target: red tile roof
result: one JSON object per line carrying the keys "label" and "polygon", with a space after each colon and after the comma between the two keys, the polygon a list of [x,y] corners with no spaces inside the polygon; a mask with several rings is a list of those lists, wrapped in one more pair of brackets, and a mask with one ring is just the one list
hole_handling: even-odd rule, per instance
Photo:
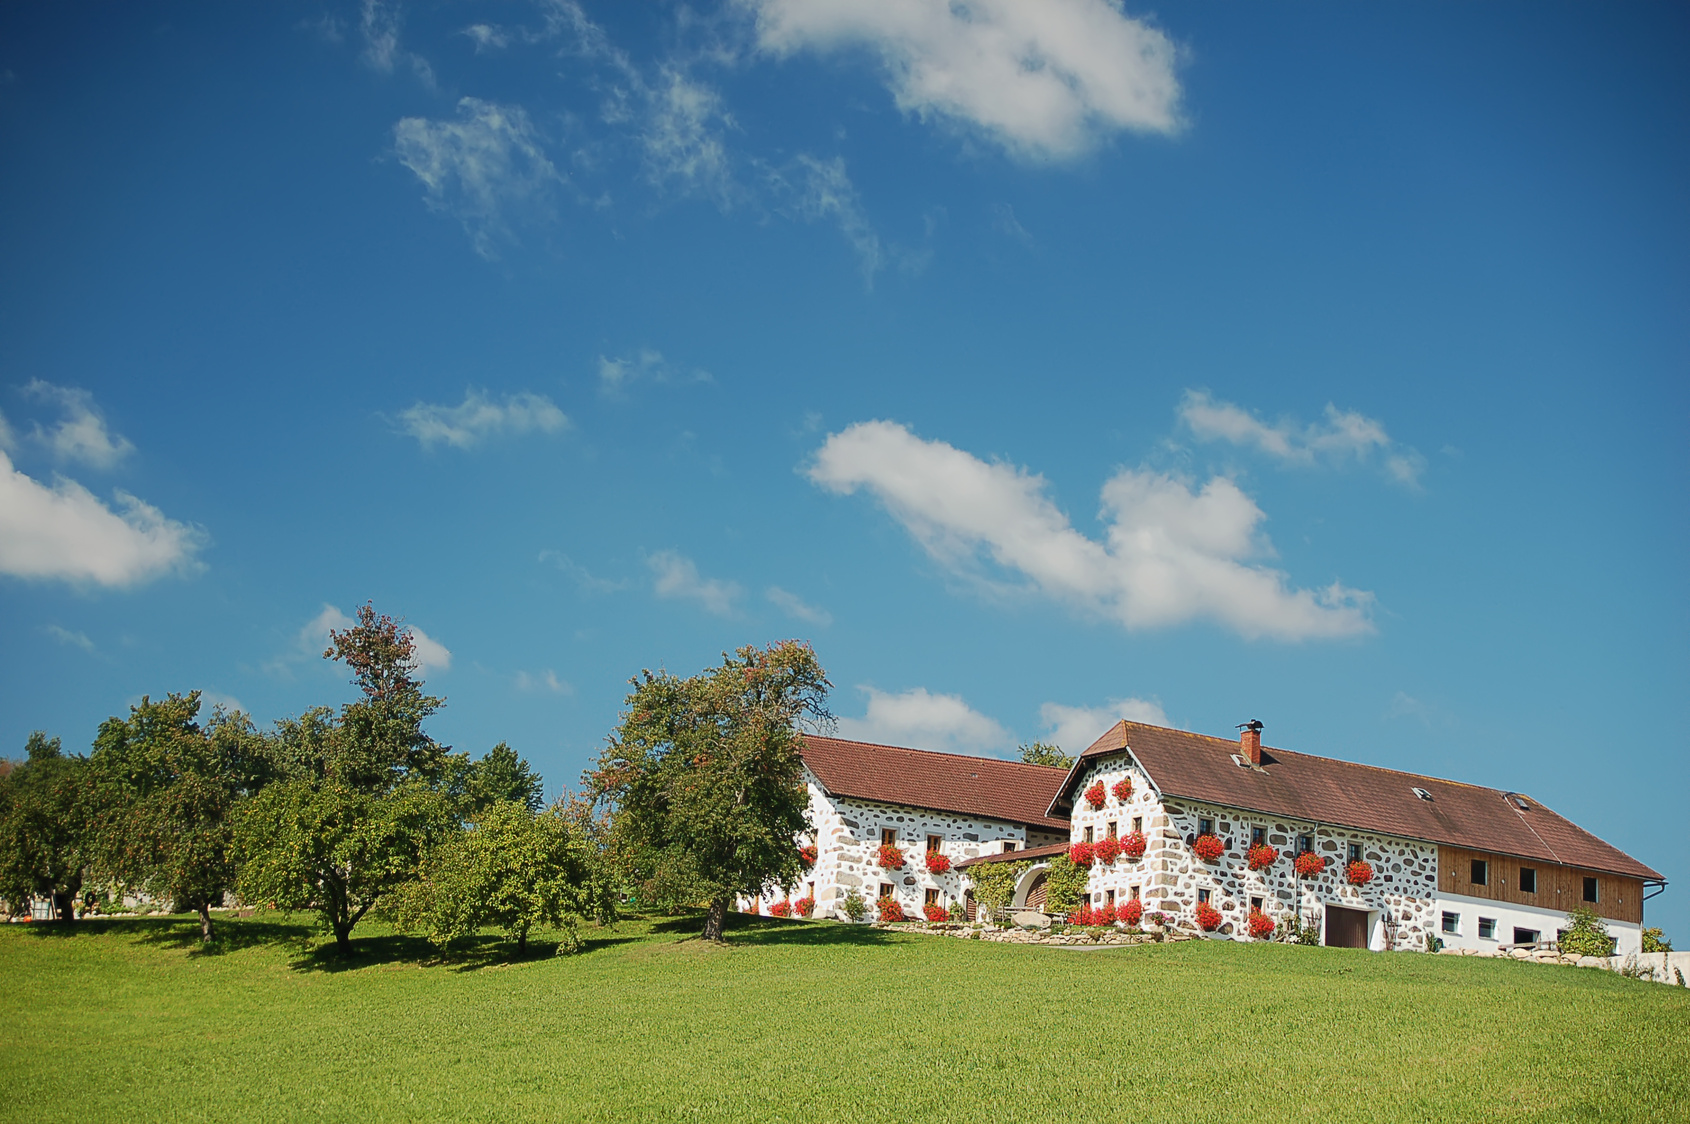
{"label": "red tile roof", "polygon": [[1065,770],[991,758],[889,746],[805,734],[802,755],[806,765],[831,794],[983,817],[1067,832],[1069,820],[1046,812],[1066,776]]}
{"label": "red tile roof", "polygon": [[[1261,769],[1239,767],[1231,756],[1242,752],[1239,742],[1122,720],[1083,752],[1049,809],[1052,816],[1071,810],[1074,789],[1090,759],[1128,748],[1163,794],[1280,816],[1648,879],[1661,879],[1662,875],[1526,796],[1521,810],[1506,791],[1264,747]],[[1433,797],[1425,801],[1411,791],[1418,786]]]}
{"label": "red tile roof", "polygon": [[1065,842],[1056,844],[1014,851],[986,855],[964,860],[955,864],[957,870],[984,863],[1012,862],[1029,859],[1052,858],[1067,851],[1071,845]]}

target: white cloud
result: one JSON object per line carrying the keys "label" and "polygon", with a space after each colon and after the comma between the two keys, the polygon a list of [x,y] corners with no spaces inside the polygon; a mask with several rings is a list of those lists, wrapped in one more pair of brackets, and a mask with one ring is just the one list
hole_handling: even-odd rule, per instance
{"label": "white cloud", "polygon": [[654,575],[654,591],[659,597],[695,601],[708,612],[724,616],[731,614],[742,589],[736,584],[728,581],[703,578],[692,560],[676,552],[667,550],[654,553],[646,561]]}
{"label": "white cloud", "polygon": [[1187,390],[1179,408],[1179,417],[1198,439],[1221,440],[1243,447],[1253,447],[1284,463],[1311,466],[1323,461],[1333,463],[1368,463],[1378,454],[1386,474],[1396,481],[1415,488],[1426,463],[1417,451],[1395,444],[1379,421],[1353,411],[1341,411],[1329,403],[1325,409],[1325,422],[1301,425],[1287,418],[1270,425],[1236,404],[1215,400],[1207,391]]}
{"label": "white cloud", "polygon": [[56,403],[64,416],[48,430],[36,423],[32,435],[33,439],[47,446],[59,460],[80,462],[101,469],[111,468],[134,450],[134,446],[125,438],[109,431],[89,392],[81,389],[60,387],[36,378],[25,387],[25,393],[35,399]]}
{"label": "white cloud", "polygon": [[866,487],[936,560],[956,573],[982,580],[981,563],[988,560],[1042,593],[1133,628],[1168,626],[1206,617],[1247,636],[1290,640],[1354,635],[1370,631],[1371,594],[1334,584],[1322,590],[1288,588],[1286,574],[1247,560],[1270,549],[1256,531],[1265,514],[1229,479],[1217,476],[1195,492],[1181,479],[1153,472],[1122,469],[1103,486],[1101,517],[1107,528],[1102,543],[1080,533],[1047,497],[1045,480],[1007,463],[988,463],[943,442],[922,440],[898,423],[876,421],[855,424],[827,438],[807,473],[815,484],[842,495]]}
{"label": "white cloud", "polygon": [[545,396],[527,392],[504,396],[502,401],[491,400],[482,390],[469,389],[462,404],[449,406],[419,402],[401,413],[401,428],[429,448],[438,441],[462,449],[470,448],[491,437],[532,432],[556,433],[570,426],[569,418]]}
{"label": "white cloud", "polygon": [[713,376],[707,371],[701,369],[683,370],[666,360],[662,353],[652,348],[641,348],[631,357],[616,357],[600,356],[598,367],[601,395],[610,398],[622,397],[636,382],[649,381],[662,384],[709,383],[714,381]]}
{"label": "white cloud", "polygon": [[452,654],[444,645],[430,637],[422,629],[410,624],[405,630],[411,635],[414,646],[413,650],[420,672],[426,675],[431,672],[444,672],[450,670]]}
{"label": "white cloud", "polygon": [[477,54],[503,49],[509,42],[509,36],[499,26],[482,23],[468,26],[461,32],[474,43]]}
{"label": "white cloud", "polygon": [[1137,698],[1117,698],[1100,707],[1079,707],[1047,702],[1040,707],[1040,719],[1048,731],[1047,740],[1062,748],[1071,756],[1076,756],[1121,719],[1160,726],[1171,725],[1159,702]]}
{"label": "white cloud", "polygon": [[56,624],[48,624],[45,629],[46,633],[61,644],[78,647],[91,654],[96,653],[96,647],[92,640],[85,634],[79,631],[70,630]]}
{"label": "white cloud", "polygon": [[758,41],[765,50],[784,55],[807,49],[865,48],[879,58],[898,107],[925,120],[935,119],[980,131],[1014,155],[1028,160],[1062,160],[1082,155],[1119,130],[1172,133],[1179,129],[1179,85],[1174,71],[1177,49],[1163,33],[1125,15],[1114,0],[852,0],[739,0],[756,14]]}
{"label": "white cloud", "polygon": [[537,560],[543,562],[550,561],[574,580],[583,592],[602,593],[616,592],[628,588],[629,582],[625,579],[611,580],[595,576],[585,567],[573,561],[568,555],[552,550],[541,550]]}
{"label": "white cloud", "polygon": [[215,709],[220,707],[227,713],[250,713],[238,698],[223,693],[201,689],[200,698],[201,705],[200,716],[202,721],[211,717]]}
{"label": "white cloud", "polygon": [[796,595],[778,586],[769,586],[765,592],[766,598],[791,618],[822,627],[829,627],[833,620],[831,614],[824,609],[809,604]]}
{"label": "white cloud", "polygon": [[842,717],[837,721],[840,735],[853,740],[968,753],[1003,751],[1011,745],[1014,739],[998,722],[970,708],[960,696],[930,693],[926,688],[916,688],[893,695],[864,685],[860,688],[868,697],[867,713],[861,718]]}
{"label": "white cloud", "polygon": [[407,65],[424,85],[432,88],[435,83],[433,72],[427,61],[419,55],[404,50],[399,43],[403,19],[399,5],[378,0],[364,0],[360,16],[360,31],[365,45],[361,56],[366,65],[379,73],[391,74],[399,64]]}
{"label": "white cloud", "polygon": [[692,78],[676,65],[662,67],[654,84],[641,87],[645,107],[639,133],[647,174],[656,185],[678,187],[683,194],[698,195],[713,200],[724,209],[731,207],[739,194],[723,133],[735,125],[716,90]]}
{"label": "white cloud", "polygon": [[884,264],[884,255],[880,239],[862,210],[857,190],[847,174],[843,158],[836,157],[826,162],[805,153],[796,157],[803,184],[797,190],[795,207],[800,215],[810,221],[830,221],[836,223],[845,239],[857,255],[865,281],[872,285],[874,275]]}
{"label": "white cloud", "polygon": [[201,530],[165,517],[159,509],[124,491],[115,491],[116,512],[74,480],[58,477],[50,488],[14,468],[9,457],[0,451],[0,574],[120,587],[129,586],[169,573],[199,568],[195,556],[206,542]]}
{"label": "white cloud", "polygon": [[477,252],[487,258],[495,258],[498,243],[513,239],[505,212],[511,210],[546,211],[549,191],[564,180],[544,153],[538,134],[521,106],[503,106],[471,97],[459,99],[457,120],[433,120],[417,117],[402,118],[394,127],[394,150],[399,160],[421,180],[429,208],[455,216],[470,236]]}
{"label": "white cloud", "polygon": [[559,678],[552,669],[547,669],[542,673],[530,673],[526,671],[517,671],[514,681],[517,689],[524,692],[544,692],[568,696],[575,694],[573,684]]}

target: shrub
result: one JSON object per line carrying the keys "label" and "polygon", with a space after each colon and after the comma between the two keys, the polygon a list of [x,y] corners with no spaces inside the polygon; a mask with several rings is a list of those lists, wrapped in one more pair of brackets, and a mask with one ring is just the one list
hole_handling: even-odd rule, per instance
{"label": "shrub", "polygon": [[1223,919],[1220,911],[1208,902],[1200,902],[1196,908],[1195,914],[1198,925],[1206,932],[1213,931],[1221,925]]}
{"label": "shrub", "polygon": [[1167,915],[1160,911],[1154,911],[1143,917],[1148,924],[1159,927],[1167,925]]}
{"label": "shrub", "polygon": [[868,907],[866,901],[857,890],[852,889],[847,894],[840,907],[848,919],[854,922],[860,922],[866,917]]}
{"label": "shrub", "polygon": [[1564,953],[1581,956],[1607,957],[1613,955],[1614,940],[1607,931],[1604,921],[1596,911],[1587,905],[1580,905],[1568,913],[1566,929],[1562,931],[1558,943],[1560,950]]}
{"label": "shrub", "polygon": [[1662,929],[1658,927],[1643,928],[1641,935],[1642,945],[1641,951],[1648,953],[1671,952],[1672,948],[1670,941],[1664,938]]}
{"label": "shrub", "polygon": [[948,909],[948,917],[951,922],[963,922],[967,920],[966,908],[960,900],[953,900]]}
{"label": "shrub", "polygon": [[1092,907],[1088,904],[1083,904],[1068,912],[1067,919],[1068,924],[1078,926],[1089,926],[1093,924],[1092,915]]}
{"label": "shrub", "polygon": [[1131,860],[1141,859],[1144,854],[1148,844],[1142,831],[1133,831],[1121,838],[1121,854]]}
{"label": "shrub", "polygon": [[879,866],[888,870],[901,868],[904,864],[904,854],[895,844],[886,843],[880,845],[877,855],[877,862]]}
{"label": "shrub", "polygon": [[1017,882],[1022,873],[1031,865],[1031,860],[1023,860],[980,863],[970,868],[970,874],[974,887],[974,893],[987,918],[998,919],[1013,899]]}
{"label": "shrub", "polygon": [[925,904],[923,912],[927,921],[934,924],[945,923],[950,919],[948,910],[943,906],[936,903]]}
{"label": "shrub", "polygon": [[1212,863],[1218,861],[1225,852],[1225,846],[1221,839],[1212,833],[1205,833],[1196,837],[1193,847],[1194,852],[1202,861]]}
{"label": "shrub", "polygon": [[1121,847],[1118,839],[1114,837],[1106,837],[1093,845],[1093,854],[1096,861],[1106,864],[1114,862],[1121,852]]}
{"label": "shrub", "polygon": [[944,874],[951,870],[952,866],[950,858],[937,851],[928,851],[925,856],[925,867],[932,874]]}
{"label": "shrub", "polygon": [[1275,930],[1275,922],[1264,913],[1258,910],[1252,910],[1249,914],[1247,921],[1248,934],[1253,938],[1259,940],[1265,939],[1271,936]]}
{"label": "shrub", "polygon": [[1094,809],[1101,809],[1105,805],[1107,798],[1107,790],[1102,781],[1096,781],[1086,790],[1085,795],[1088,804]]}
{"label": "shrub", "polygon": [[906,916],[901,906],[895,898],[887,897],[877,900],[876,905],[879,921],[886,923],[893,923],[905,921]]}
{"label": "shrub", "polygon": [[1079,867],[1088,868],[1092,865],[1095,857],[1095,849],[1093,844],[1082,842],[1071,845],[1068,854],[1069,861]]}
{"label": "shrub", "polygon": [[1097,912],[1099,919],[1098,923],[1104,925],[1112,925],[1117,921],[1118,917],[1117,909],[1115,905],[1111,903],[1104,906],[1101,910]]}
{"label": "shrub", "polygon": [[1365,885],[1372,881],[1374,874],[1371,864],[1358,859],[1348,863],[1345,869],[1345,877],[1350,884],[1360,886]]}
{"label": "shrub", "polygon": [[786,918],[791,916],[793,911],[791,900],[783,900],[772,904],[769,910],[770,916],[781,918]]}
{"label": "shrub", "polygon": [[806,869],[814,866],[818,858],[818,848],[812,844],[808,844],[799,847],[799,855],[801,863]]}
{"label": "shrub", "polygon": [[1303,877],[1316,877],[1326,869],[1327,859],[1311,851],[1305,851],[1298,854],[1294,862],[1295,873]]}
{"label": "shrub", "polygon": [[792,916],[800,918],[807,918],[812,915],[815,903],[813,897],[806,896],[791,902]]}
{"label": "shrub", "polygon": [[1089,877],[1089,869],[1072,861],[1067,855],[1057,855],[1050,863],[1046,878],[1046,905],[1051,912],[1066,912],[1076,907],[1086,899],[1086,889]]}
{"label": "shrub", "polygon": [[1134,790],[1131,778],[1125,778],[1115,783],[1111,790],[1119,802],[1124,803],[1132,797]]}
{"label": "shrub", "polygon": [[1138,926],[1143,916],[1143,909],[1142,902],[1137,899],[1130,899],[1117,905],[1117,920],[1128,926]]}
{"label": "shrub", "polygon": [[1277,861],[1279,854],[1277,849],[1265,843],[1258,843],[1251,846],[1247,853],[1247,860],[1250,871],[1258,871],[1270,866]]}

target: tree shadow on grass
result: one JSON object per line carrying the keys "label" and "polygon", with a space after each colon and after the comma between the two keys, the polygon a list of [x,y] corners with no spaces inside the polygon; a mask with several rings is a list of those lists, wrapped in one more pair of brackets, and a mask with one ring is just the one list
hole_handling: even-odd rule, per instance
{"label": "tree shadow on grass", "polygon": [[[794,920],[731,912],[724,921],[724,937],[728,944],[742,946],[764,946],[793,945],[819,947],[853,946],[868,947],[885,945],[894,934],[887,930],[843,922]],[[697,910],[653,924],[652,935],[674,935],[682,939],[701,939],[705,911]]]}
{"label": "tree shadow on grass", "polygon": [[106,919],[87,918],[71,923],[38,923],[30,926],[31,935],[39,939],[112,936],[132,939],[141,944],[185,952],[192,957],[215,956],[253,947],[291,943],[302,943],[311,937],[314,929],[310,924],[291,920],[213,918],[213,939],[209,944],[202,941],[199,917],[190,914],[147,917]]}
{"label": "tree shadow on grass", "polygon": [[[501,933],[483,933],[454,941],[445,951],[423,938],[399,934],[388,934],[360,937],[353,934],[350,953],[342,955],[330,938],[302,948],[290,965],[295,970],[336,974],[346,971],[386,965],[409,964],[421,968],[439,968],[460,972],[471,972],[557,958],[562,941],[541,935],[530,937],[524,950],[519,952],[515,939]],[[607,930],[593,930],[583,935],[575,956],[639,939],[635,935],[613,934]]]}

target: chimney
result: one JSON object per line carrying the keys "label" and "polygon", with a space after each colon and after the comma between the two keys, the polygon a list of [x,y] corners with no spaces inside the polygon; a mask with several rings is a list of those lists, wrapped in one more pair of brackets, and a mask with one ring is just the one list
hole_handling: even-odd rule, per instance
{"label": "chimney", "polygon": [[1242,753],[1252,765],[1260,766],[1262,761],[1261,752],[1261,731],[1264,725],[1258,720],[1253,719],[1239,727],[1241,734],[1240,740]]}

